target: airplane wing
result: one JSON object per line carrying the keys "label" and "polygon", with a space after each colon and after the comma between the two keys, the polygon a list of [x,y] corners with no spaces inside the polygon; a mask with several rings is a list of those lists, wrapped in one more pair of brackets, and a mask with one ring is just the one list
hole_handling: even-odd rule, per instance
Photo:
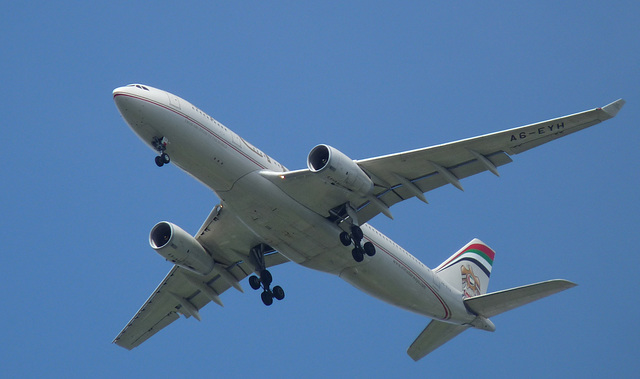
{"label": "airplane wing", "polygon": [[316,212],[327,217],[331,215],[331,210],[349,201],[357,211],[358,223],[363,224],[378,214],[383,213],[390,217],[389,207],[399,202],[416,196],[426,202],[423,193],[445,185],[451,184],[462,190],[460,179],[488,170],[498,176],[497,167],[512,162],[511,156],[594,125],[614,117],[626,102],[622,98],[606,106],[550,120],[485,135],[435,146],[362,160],[355,161],[362,170],[371,178],[375,185],[373,196],[366,198],[347,193],[344,189],[324,183],[319,176],[307,169],[282,173],[263,172],[263,176],[269,179],[295,199]]}
{"label": "airplane wing", "polygon": [[[233,215],[222,211],[222,206],[217,205],[212,211],[196,235],[196,239],[210,252],[215,252],[216,269],[206,276],[202,276],[176,266],[173,267],[136,314],[112,342],[129,350],[136,347],[178,318],[180,314],[200,320],[199,310],[211,301],[223,306],[219,296],[228,289],[232,287],[242,291],[239,281],[250,275],[254,270],[254,266],[249,262],[248,255],[249,249],[259,243],[255,236],[238,222]],[[274,250],[265,254],[265,265],[269,267],[287,262],[289,260]]]}

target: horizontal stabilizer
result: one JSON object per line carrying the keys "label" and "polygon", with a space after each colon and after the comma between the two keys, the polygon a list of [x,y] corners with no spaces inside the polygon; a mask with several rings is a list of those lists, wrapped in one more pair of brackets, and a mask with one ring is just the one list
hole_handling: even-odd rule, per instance
{"label": "horizontal stabilizer", "polygon": [[407,350],[408,355],[415,361],[418,361],[442,345],[455,337],[470,327],[467,325],[459,325],[451,324],[435,320],[432,320]]}
{"label": "horizontal stabilizer", "polygon": [[489,318],[502,313],[548,296],[576,286],[576,284],[566,280],[562,280],[558,279],[537,283],[482,295],[470,298],[464,299],[464,304],[471,312],[484,317]]}

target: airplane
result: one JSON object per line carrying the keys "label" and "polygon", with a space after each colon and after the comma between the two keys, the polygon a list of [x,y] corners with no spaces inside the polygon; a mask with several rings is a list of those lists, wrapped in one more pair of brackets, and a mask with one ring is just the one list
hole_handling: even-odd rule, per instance
{"label": "airplane", "polygon": [[307,158],[307,168],[291,171],[191,103],[173,94],[147,85],[132,84],[114,89],[113,95],[118,111],[134,133],[156,153],[155,165],[174,164],[213,191],[220,199],[194,236],[167,220],[160,222],[151,229],[148,241],[154,250],[174,266],[112,343],[131,350],[180,317],[201,319],[199,310],[210,302],[223,306],[221,294],[231,288],[244,292],[240,282],[247,277],[250,288],[260,291],[262,302],[268,306],[285,297],[283,287],[273,284],[273,277],[268,268],[291,261],[308,268],[333,274],[362,291],[385,302],[432,319],[406,351],[416,362],[470,327],[495,332],[491,317],[577,285],[561,278],[491,293],[487,292],[495,251],[478,239],[473,239],[436,268],[431,269],[367,222],[380,213],[393,219],[390,207],[399,202],[415,198],[427,203],[424,193],[449,184],[462,190],[461,179],[486,171],[499,176],[498,167],[511,162],[511,156],[615,117],[626,101],[621,99],[602,107],[550,120],[445,144],[361,160],[354,160],[332,146],[321,144],[312,148]]}

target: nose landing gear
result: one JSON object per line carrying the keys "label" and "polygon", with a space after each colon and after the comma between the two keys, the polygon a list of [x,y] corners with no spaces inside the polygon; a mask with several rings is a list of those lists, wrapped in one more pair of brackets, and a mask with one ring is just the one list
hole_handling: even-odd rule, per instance
{"label": "nose landing gear", "polygon": [[164,153],[163,153],[160,155],[155,157],[155,162],[158,167],[161,167],[166,164],[170,163],[170,158],[168,154]]}
{"label": "nose landing gear", "polygon": [[155,162],[158,167],[161,167],[166,164],[170,163],[170,159],[169,155],[165,152],[167,147],[168,141],[166,137],[157,138],[159,137],[154,137],[152,143],[154,147],[159,153],[160,155],[155,157]]}

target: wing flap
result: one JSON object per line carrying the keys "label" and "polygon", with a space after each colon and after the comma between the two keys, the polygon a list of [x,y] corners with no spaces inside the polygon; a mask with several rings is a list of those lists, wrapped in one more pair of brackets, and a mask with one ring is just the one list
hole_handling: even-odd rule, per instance
{"label": "wing flap", "polygon": [[[389,207],[397,203],[411,198],[415,196],[411,190],[395,179],[392,183],[391,187],[387,189],[377,189],[375,195]],[[470,153],[466,151],[468,160],[447,168],[457,179],[462,179],[488,170],[489,168],[482,162]],[[450,183],[444,176],[439,173],[431,166],[429,171],[421,177],[406,177],[409,182],[418,187],[419,190],[425,193]],[[358,220],[362,223],[366,222],[380,213],[376,207],[369,207],[369,202],[364,202],[358,205]],[[505,153],[501,151],[483,157],[489,161],[494,167],[499,167],[508,163],[512,162],[511,158]],[[373,171],[376,176],[378,171]]]}

